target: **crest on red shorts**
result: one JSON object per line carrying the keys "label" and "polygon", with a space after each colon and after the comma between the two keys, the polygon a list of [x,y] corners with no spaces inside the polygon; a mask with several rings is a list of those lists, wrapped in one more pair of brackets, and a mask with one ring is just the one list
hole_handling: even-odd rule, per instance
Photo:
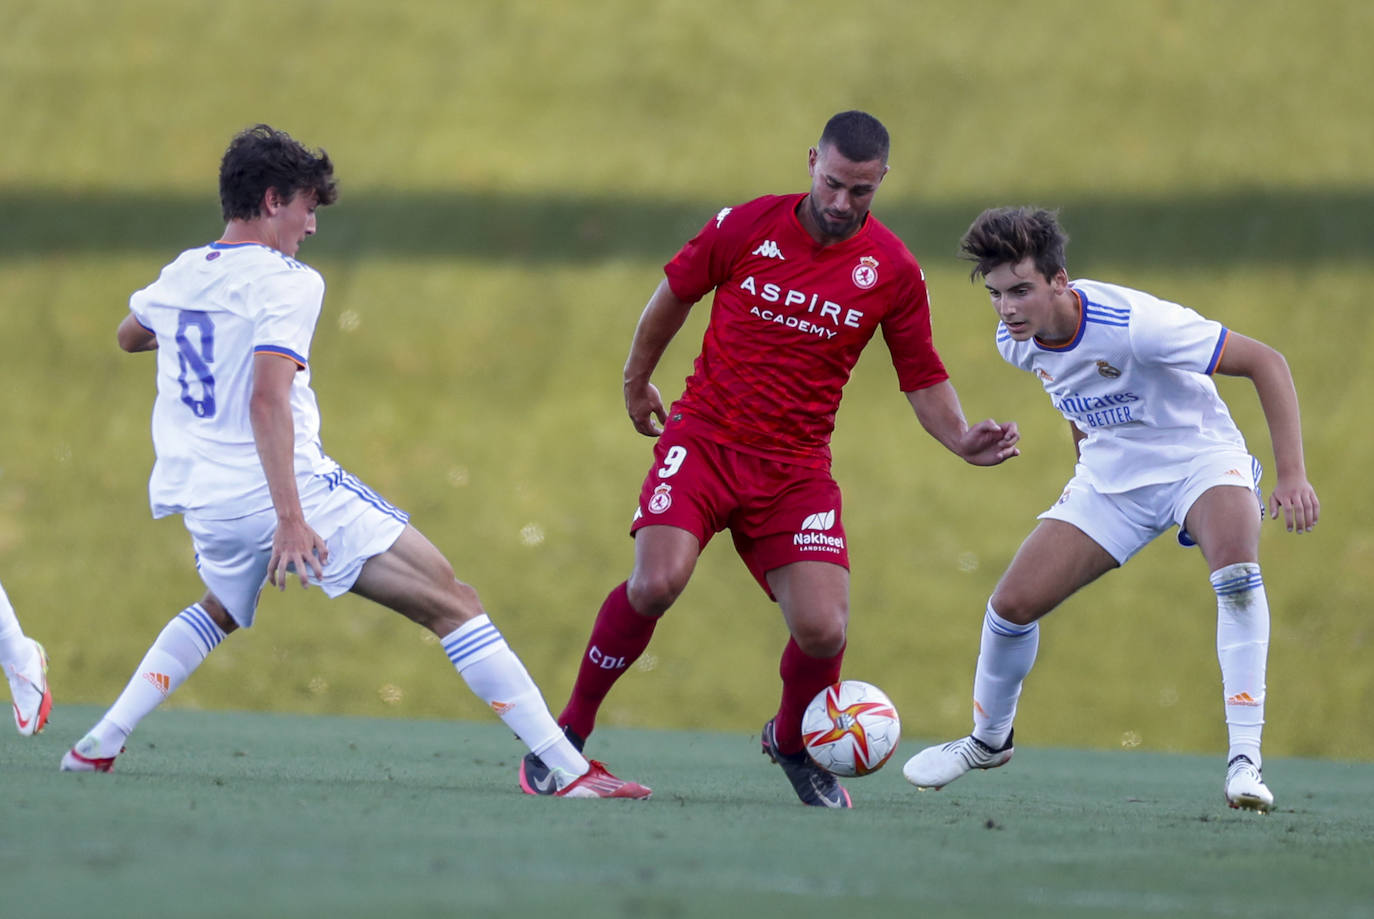
{"label": "crest on red shorts", "polygon": [[660,514],[666,511],[671,505],[672,501],[671,494],[671,486],[667,484],[659,484],[655,489],[648,502],[648,510],[653,513]]}
{"label": "crest on red shorts", "polygon": [[859,263],[852,272],[852,279],[856,286],[862,289],[870,289],[876,284],[878,279],[877,268],[879,263],[877,259],[871,256],[860,257]]}

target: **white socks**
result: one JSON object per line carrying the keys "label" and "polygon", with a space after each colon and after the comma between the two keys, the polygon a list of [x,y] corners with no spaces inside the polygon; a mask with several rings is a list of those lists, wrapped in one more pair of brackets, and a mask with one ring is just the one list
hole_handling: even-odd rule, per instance
{"label": "white socks", "polygon": [[[89,757],[117,756],[125,740],[139,722],[171,694],[225,637],[224,633],[199,604],[194,604],[181,612],[167,624],[151,646],[126,687],[98,724],[77,747],[78,752]],[[84,742],[92,737],[95,742],[91,744]]]}
{"label": "white socks", "polygon": [[441,639],[441,644],[452,663],[474,694],[485,701],[507,726],[551,769],[561,769],[575,777],[587,772],[590,764],[567,739],[549,711],[539,690],[521,662],[486,614],[469,621]]}
{"label": "white socks", "polygon": [[11,664],[17,667],[27,663],[31,648],[25,636],[12,606],[1,584],[0,587],[0,664]]}
{"label": "white socks", "polygon": [[1229,738],[1228,761],[1238,755],[1248,756],[1257,768],[1261,765],[1260,748],[1266,691],[1265,677],[1270,626],[1269,610],[1260,567],[1257,563],[1237,563],[1212,572],[1210,580],[1218,599],[1217,652],[1222,674],[1224,706]]}
{"label": "white socks", "polygon": [[1004,746],[1010,734],[1023,681],[1032,668],[1038,648],[1039,629],[1037,622],[1026,625],[1018,625],[1000,617],[989,603],[986,611],[974,683],[974,736],[994,750]]}

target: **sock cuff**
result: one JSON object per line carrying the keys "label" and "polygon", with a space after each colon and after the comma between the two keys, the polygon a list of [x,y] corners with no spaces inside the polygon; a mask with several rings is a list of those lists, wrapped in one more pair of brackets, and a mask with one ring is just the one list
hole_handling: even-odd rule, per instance
{"label": "sock cuff", "polygon": [[1263,579],[1259,563],[1244,562],[1225,566],[1211,573],[1209,579],[1216,594],[1220,597],[1232,595],[1263,588]]}
{"label": "sock cuff", "polygon": [[1025,625],[1017,624],[1005,619],[998,614],[989,603],[986,609],[985,618],[985,626],[995,634],[1004,637],[1024,637],[1038,630],[1038,621]]}
{"label": "sock cuff", "polygon": [[466,668],[499,652],[507,646],[501,633],[491,622],[488,615],[482,614],[463,624],[441,640],[441,644],[450,661],[460,673]]}
{"label": "sock cuff", "polygon": [[183,610],[172,622],[179,622],[189,629],[199,645],[203,655],[207,655],[225,639],[226,633],[218,626],[201,605],[197,603]]}

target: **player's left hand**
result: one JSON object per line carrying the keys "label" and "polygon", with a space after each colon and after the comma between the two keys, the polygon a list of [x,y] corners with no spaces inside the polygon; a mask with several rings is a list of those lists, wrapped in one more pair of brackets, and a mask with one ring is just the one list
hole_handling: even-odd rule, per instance
{"label": "player's left hand", "polygon": [[1276,520],[1282,517],[1287,531],[1301,534],[1310,532],[1318,521],[1320,510],[1320,503],[1314,489],[1305,478],[1290,481],[1280,478],[1269,499],[1268,506],[1270,517]]}
{"label": "player's left hand", "polygon": [[328,547],[324,540],[303,520],[284,520],[279,518],[273,541],[273,548],[267,571],[268,583],[284,591],[289,577],[293,570],[298,576],[302,587],[308,587],[308,574],[312,574],[318,582],[323,577],[323,566],[328,560]]}
{"label": "player's left hand", "polygon": [[1000,424],[991,419],[987,419],[972,426],[965,432],[958,445],[958,454],[967,462],[974,465],[987,466],[995,465],[1020,454],[1016,444],[1019,440],[1019,429],[1015,422]]}

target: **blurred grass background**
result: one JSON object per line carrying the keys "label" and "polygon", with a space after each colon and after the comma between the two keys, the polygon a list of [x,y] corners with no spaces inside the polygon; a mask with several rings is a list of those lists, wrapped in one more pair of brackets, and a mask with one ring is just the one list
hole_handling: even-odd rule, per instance
{"label": "blurred grass background", "polygon": [[[1368,724],[1374,536],[1364,519],[1374,447],[1359,407],[1374,389],[1365,292],[1374,280],[1374,105],[1370,101],[1374,7],[1342,2],[922,2],[495,2],[124,2],[0,0],[0,299],[11,344],[0,366],[0,575],[28,631],[46,643],[62,702],[110,702],[161,625],[202,591],[181,523],[147,516],[153,361],[120,354],[112,338],[129,296],[180,250],[218,236],[217,160],[234,131],[264,120],[333,155],[344,192],[301,253],[330,284],[312,358],[327,451],[403,508],[475,587],[558,711],[600,600],[630,569],[627,525],[651,446],[625,420],[618,377],[633,326],[669,255],[719,207],[765,193],[806,189],[805,152],[830,114],[853,106],[875,112],[893,132],[892,168],[874,208],[923,261],[932,291],[937,341],[970,416],[1018,420],[1024,455],[994,471],[965,467],[918,430],[878,342],[848,388],[834,443],[854,567],[849,675],[882,684],[901,708],[909,734],[931,738],[965,731],[982,604],[1034,517],[1059,494],[1073,456],[1063,424],[1033,381],[1000,362],[986,298],[952,254],[961,230],[986,205],[1027,202],[1063,208],[1073,274],[1126,283],[1187,304],[1286,353],[1303,397],[1309,472],[1326,510],[1318,531],[1298,539],[1269,526],[1262,555],[1273,615],[1266,750],[1273,754],[1374,759]],[[1216,752],[1224,742],[1214,639],[1214,604],[1201,557],[1163,539],[1049,618],[1017,728],[1028,744]],[[258,625],[219,649],[169,706],[486,719],[423,631],[361,600],[298,591],[265,597]],[[724,542],[713,545],[638,669],[609,698],[603,724],[753,729],[774,710],[783,625]],[[1220,381],[1255,453],[1273,470],[1267,432],[1249,385]],[[676,396],[700,340],[704,308],[678,337],[655,380]]]}

